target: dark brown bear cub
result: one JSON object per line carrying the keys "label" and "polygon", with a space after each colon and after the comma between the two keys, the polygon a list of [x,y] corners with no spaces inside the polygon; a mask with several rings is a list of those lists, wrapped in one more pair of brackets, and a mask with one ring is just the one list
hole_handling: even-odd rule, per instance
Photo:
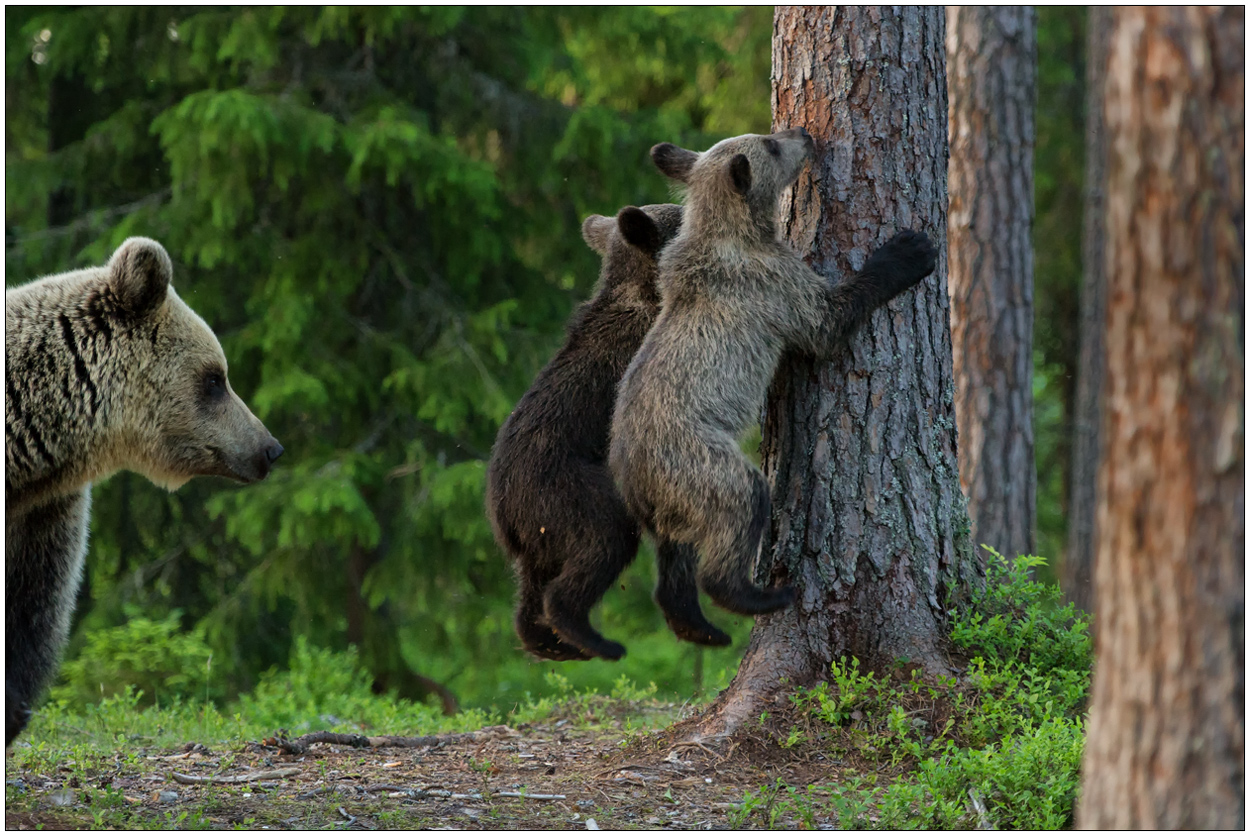
{"label": "dark brown bear cub", "polygon": [[[616,218],[590,216],[583,225],[583,237],[603,258],[600,282],[594,297],[579,308],[568,325],[566,342],[542,371],[499,431],[487,475],[487,510],[497,542],[516,564],[520,590],[515,626],[525,648],[539,657],[558,660],[599,658],[620,659],[626,648],[600,635],[589,623],[589,612],[634,558],[640,542],[640,527],[621,501],[605,462],[617,384],[659,312],[660,299],[655,286],[657,253],[679,230],[683,209],[675,204],[624,208]],[[660,582],[654,595],[670,626],[680,638],[708,645],[728,645],[729,637],[703,618],[694,581],[695,552],[688,546],[657,542]]]}
{"label": "dark brown bear cub", "polygon": [[937,251],[923,233],[903,230],[880,247],[854,276],[836,285],[814,272],[776,232],[777,200],[812,158],[815,144],[801,127],[767,136],[748,135],[729,139],[700,154],[669,144],[656,145],[651,156],[662,172],[686,186],[684,221],[679,235],[666,247],[658,263],[664,308],[620,383],[610,445],[610,465],[630,510],[659,538],[698,547],[697,584],[719,605],[738,614],[760,614],[783,608],[794,599],[791,588],[761,589],[751,582],[752,570],[770,514],[770,486],[739,448],[739,435],[758,418],[782,351],[792,350],[824,358],[841,349],[848,334],[874,310],[934,272]]}

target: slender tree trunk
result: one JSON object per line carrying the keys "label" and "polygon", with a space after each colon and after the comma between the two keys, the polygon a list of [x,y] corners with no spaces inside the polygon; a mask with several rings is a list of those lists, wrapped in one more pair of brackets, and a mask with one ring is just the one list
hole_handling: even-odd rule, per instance
{"label": "slender tree trunk", "polygon": [[986,544],[1008,556],[1035,552],[1036,506],[1032,389],[1033,367],[1033,152],[1035,133],[1037,54],[1036,10],[1032,7],[949,6],[946,13],[950,132],[948,257],[956,411],[960,443],[960,481],[968,500],[974,544]]}
{"label": "slender tree trunk", "polygon": [[1079,825],[1099,829],[1244,829],[1244,7],[1115,9],[1112,14],[1104,107],[1108,144],[1106,208],[1107,328],[1095,576],[1099,628]]}
{"label": "slender tree trunk", "polygon": [[453,692],[443,684],[412,670],[404,659],[398,640],[399,631],[386,603],[374,610],[364,596],[364,582],[369,571],[379,560],[378,550],[366,550],[357,542],[353,542],[349,554],[347,569],[348,592],[345,603],[347,627],[346,640],[358,648],[364,664],[375,677],[371,687],[375,694],[383,694],[394,689],[399,697],[420,702],[432,695],[436,696],[445,715],[458,713],[458,702]]}
{"label": "slender tree trunk", "polygon": [[1103,116],[1103,85],[1107,70],[1107,53],[1111,14],[1110,7],[1090,6],[1087,19],[1086,120],[1082,262],[1083,277],[1080,304],[1080,354],[1073,412],[1068,514],[1068,538],[1063,569],[1063,587],[1068,599],[1087,612],[1093,613],[1093,570],[1096,545],[1096,492],[1104,367],[1103,333],[1105,328],[1106,276],[1104,260],[1106,165],[1107,146]]}
{"label": "slender tree trunk", "polygon": [[[779,692],[826,676],[832,661],[849,654],[880,670],[903,658],[929,672],[949,672],[945,612],[981,576],[970,546],[964,498],[959,491],[945,259],[934,275],[883,308],[852,338],[844,357],[826,365],[798,356],[785,359],[773,383],[763,427],[762,460],[772,487],[774,515],[761,571],[795,583],[800,594],[794,607],[758,619],[737,677],[697,726],[697,736],[730,733]],[[789,239],[824,276],[846,277],[895,232],[906,227],[926,231],[944,250],[947,146],[944,13],[940,8],[777,7],[773,46],[774,129],[804,125],[817,140],[817,157],[781,209]]]}

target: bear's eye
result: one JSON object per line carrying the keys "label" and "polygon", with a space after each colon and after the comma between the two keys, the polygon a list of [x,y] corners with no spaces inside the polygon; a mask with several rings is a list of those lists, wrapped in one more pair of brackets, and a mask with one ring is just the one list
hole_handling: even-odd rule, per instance
{"label": "bear's eye", "polygon": [[764,140],[764,144],[769,154],[775,157],[780,155],[779,143],[773,139],[769,138]]}
{"label": "bear's eye", "polygon": [[211,400],[215,400],[224,396],[226,392],[225,374],[218,370],[210,370],[204,373],[202,383],[204,395]]}

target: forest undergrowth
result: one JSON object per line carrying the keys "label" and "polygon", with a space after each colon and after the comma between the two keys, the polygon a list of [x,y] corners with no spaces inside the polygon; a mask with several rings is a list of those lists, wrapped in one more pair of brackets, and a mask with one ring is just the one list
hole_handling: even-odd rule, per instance
{"label": "forest undergrowth", "polygon": [[[447,717],[432,706],[374,695],[356,657],[298,643],[288,671],[272,672],[253,692],[222,709],[209,698],[182,698],[148,706],[134,687],[77,710],[65,692],[48,702],[6,756],[6,828],[531,828],[558,829],[709,828],[893,829],[930,828],[1060,829],[1072,827],[1092,656],[1087,619],[1061,603],[1057,587],[1029,580],[1041,559],[992,555],[989,584],[971,608],[952,617],[951,641],[959,664],[955,676],[926,679],[903,659],[888,671],[864,671],[854,658],[835,662],[825,683],[784,693],[773,707],[733,737],[715,744],[681,743],[681,730],[702,706],[659,701],[654,684],[642,689],[622,677],[608,694],[578,691],[556,672],[548,675],[549,692],[503,712],[473,709]],[[293,747],[290,741],[320,729],[361,736],[353,742]],[[380,735],[406,735],[407,741],[386,741]]]}

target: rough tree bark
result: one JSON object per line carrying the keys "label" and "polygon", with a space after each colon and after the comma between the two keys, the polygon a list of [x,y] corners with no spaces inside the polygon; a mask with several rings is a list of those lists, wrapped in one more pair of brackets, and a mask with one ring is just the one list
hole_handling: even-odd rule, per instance
{"label": "rough tree bark", "polygon": [[1107,39],[1110,28],[1111,8],[1091,5],[1087,20],[1086,115],[1082,265],[1083,276],[1080,303],[1080,348],[1073,411],[1068,513],[1068,536],[1063,567],[1063,588],[1067,598],[1084,611],[1093,613],[1093,570],[1095,550],[1096,493],[1103,379],[1106,281],[1104,258],[1105,190],[1107,148],[1103,120],[1103,86],[1107,68]]}
{"label": "rough tree bark", "polygon": [[[848,654],[879,670],[903,658],[933,674],[950,672],[945,640],[946,608],[981,577],[970,544],[965,504],[958,482],[945,258],[933,275],[877,312],[851,340],[844,356],[828,365],[797,356],[782,361],[767,402],[761,453],[775,508],[760,572],[797,585],[796,605],[758,620],[735,680],[699,722],[694,736],[722,735],[757,716],[762,704],[780,692],[827,676],[831,662]],[[789,239],[823,276],[846,277],[899,228],[921,229],[945,251],[947,129],[944,14],[941,8],[886,8],[778,7],[775,13],[773,50],[774,130],[803,125],[816,138],[817,157],[780,212]]]}
{"label": "rough tree bark", "polygon": [[1244,7],[1115,9],[1112,14],[1104,107],[1108,143],[1106,208],[1107,330],[1095,576],[1099,631],[1078,825],[1098,829],[1242,829],[1244,816]]}
{"label": "rough tree bark", "polygon": [[1036,504],[1032,388],[1033,366],[1033,185],[1037,60],[1037,14],[1032,6],[951,6],[946,9],[950,144],[948,258],[960,480],[969,505],[974,544],[987,544],[1007,556],[1035,553]]}

